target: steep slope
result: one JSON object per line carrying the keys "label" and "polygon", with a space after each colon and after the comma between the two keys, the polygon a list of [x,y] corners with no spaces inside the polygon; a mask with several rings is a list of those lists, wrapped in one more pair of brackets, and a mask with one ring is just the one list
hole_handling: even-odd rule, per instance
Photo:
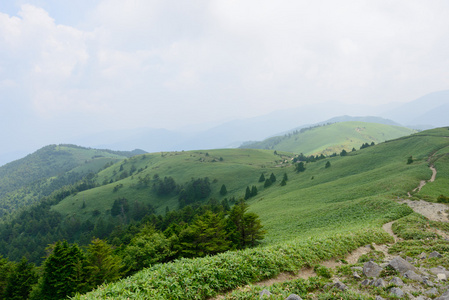
{"label": "steep slope", "polygon": [[41,197],[46,195],[66,184],[70,184],[78,180],[84,175],[90,172],[96,172],[102,168],[107,164],[121,160],[136,154],[144,153],[143,151],[125,152],[85,148],[73,145],[50,145],[40,149],[33,153],[21,159],[12,162],[0,167],[0,217],[3,213],[12,211],[35,202]]}
{"label": "steep slope", "polygon": [[[258,185],[260,192],[257,196],[249,200],[251,211],[259,214],[267,231],[266,245],[255,250],[228,252],[214,257],[195,259],[185,259],[169,264],[159,264],[119,282],[103,286],[88,295],[77,297],[75,299],[92,299],[110,297],[117,299],[145,297],[161,299],[176,295],[185,299],[206,299],[239,286],[243,286],[251,282],[276,276],[279,272],[296,270],[305,266],[312,266],[321,260],[334,256],[341,257],[360,246],[369,243],[382,243],[391,240],[381,228],[382,224],[394,220],[411,213],[411,209],[392,200],[405,196],[417,186],[421,180],[431,179],[432,171],[428,168],[429,160],[443,170],[447,169],[447,158],[449,154],[449,128],[442,128],[401,138],[353,152],[343,157],[334,157],[307,164],[304,172],[296,173],[293,167],[287,163],[281,172],[286,172],[289,178],[286,186],[274,185],[268,188]],[[442,183],[449,175],[445,171],[438,174],[435,181],[426,185],[421,191],[422,196],[434,201],[437,199],[430,193],[426,194],[425,189],[433,185],[433,193],[447,193]],[[407,163],[410,156],[414,157],[412,163]]]}
{"label": "steep slope", "polygon": [[414,133],[416,131],[403,127],[383,124],[351,121],[353,122],[341,122],[328,125],[316,126],[309,128],[305,128],[283,136],[272,137],[261,142],[247,143],[241,146],[241,148],[269,149],[285,151],[296,153],[303,153],[306,155],[315,155],[320,154],[329,155],[333,153],[339,153],[344,149],[349,152],[354,148],[359,149],[362,144],[369,143],[378,143]]}

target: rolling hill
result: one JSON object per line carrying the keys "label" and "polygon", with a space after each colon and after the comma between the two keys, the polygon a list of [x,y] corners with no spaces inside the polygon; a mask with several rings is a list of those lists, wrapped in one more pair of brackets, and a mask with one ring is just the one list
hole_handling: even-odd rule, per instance
{"label": "rolling hill", "polygon": [[330,155],[333,153],[340,153],[343,149],[350,152],[353,148],[358,149],[364,144],[378,143],[404,136],[412,134],[416,131],[403,127],[384,124],[352,121],[350,122],[340,122],[332,124],[317,125],[309,128],[304,128],[282,136],[272,137],[260,142],[249,142],[242,145],[241,148],[266,149],[285,151],[295,153],[302,153],[306,155]]}
{"label": "rolling hill", "polygon": [[[429,179],[432,173],[428,166],[433,163],[439,171],[436,180],[417,193],[416,197],[436,201],[436,195],[447,194],[446,185],[448,181],[449,128],[441,128],[411,135],[352,152],[345,156],[338,156],[306,164],[305,171],[297,173],[290,160],[286,159],[279,163],[268,164],[262,160],[256,161],[256,153],[260,153],[260,158],[274,154],[261,150],[236,150],[242,163],[247,164],[248,172],[241,177],[234,173],[234,180],[243,181],[240,185],[256,184],[260,192],[257,196],[248,200],[251,211],[259,215],[267,231],[267,236],[263,246],[256,249],[224,253],[213,257],[185,259],[168,264],[158,264],[119,282],[102,286],[98,290],[75,299],[92,299],[108,297],[119,299],[146,297],[165,300],[176,294],[184,299],[205,299],[247,283],[272,277],[283,271],[290,271],[323,259],[343,255],[359,246],[372,242],[383,243],[389,239],[381,228],[382,224],[412,213],[409,207],[395,203],[395,199],[404,197],[418,185],[420,181]],[[184,153],[163,159],[159,157],[156,165],[147,164],[148,168],[154,166],[160,174],[176,174],[191,168],[186,166],[197,165],[197,174],[208,174],[224,183],[223,169],[215,173],[217,162],[198,163],[202,157],[197,156],[190,162],[187,158],[200,153]],[[286,186],[275,185],[265,188],[256,179],[261,172],[289,175]],[[207,157],[214,157],[225,153],[209,151]],[[223,162],[232,161],[230,157],[223,156]],[[251,151],[246,158],[241,151]],[[408,157],[413,157],[413,163],[408,163]],[[104,176],[113,169],[102,171]],[[179,166],[184,159],[185,166]],[[60,210],[64,207],[54,207]]]}
{"label": "rolling hill", "polygon": [[46,196],[65,185],[74,183],[90,172],[96,173],[106,165],[139,154],[145,153],[144,151],[136,150],[132,152],[103,150],[86,148],[73,145],[50,145],[40,149],[33,153],[21,159],[12,162],[0,167],[0,215],[11,212],[24,206],[37,202],[41,197]]}

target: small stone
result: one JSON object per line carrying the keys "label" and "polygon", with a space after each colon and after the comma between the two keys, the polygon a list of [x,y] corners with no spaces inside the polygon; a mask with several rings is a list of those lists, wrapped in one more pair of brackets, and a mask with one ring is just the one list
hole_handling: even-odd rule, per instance
{"label": "small stone", "polygon": [[301,300],[303,299],[299,296],[295,294],[291,294],[284,300]]}
{"label": "small stone", "polygon": [[334,285],[334,287],[338,288],[339,290],[343,291],[347,289],[347,286],[341,282],[339,281],[337,281]]}
{"label": "small stone", "polygon": [[395,296],[400,297],[404,296],[404,293],[400,288],[394,287],[390,289],[390,294],[394,295]]}
{"label": "small stone", "polygon": [[372,281],[368,279],[364,279],[366,280],[363,280],[360,284],[364,286],[367,286],[372,284]]}
{"label": "small stone", "polygon": [[438,280],[442,281],[446,281],[447,279],[447,278],[446,274],[442,273],[441,273],[437,274],[437,276]]}
{"label": "small stone", "polygon": [[435,251],[429,254],[429,258],[439,258],[443,257],[439,252]]}
{"label": "small stone", "polygon": [[382,268],[377,264],[371,261],[367,262],[366,262],[363,267],[363,274],[368,277],[378,277],[380,274],[382,270]]}
{"label": "small stone", "polygon": [[406,278],[416,281],[423,282],[423,278],[417,274],[413,271],[410,270],[406,272],[405,271],[404,275]]}
{"label": "small stone", "polygon": [[271,294],[272,293],[265,289],[263,290],[259,293],[259,295],[261,299],[265,296],[270,296]]}
{"label": "small stone", "polygon": [[438,291],[435,287],[425,292],[425,294],[430,295],[437,295],[438,293]]}
{"label": "small stone", "polygon": [[350,268],[353,270],[363,271],[363,268],[358,266],[354,266]]}
{"label": "small stone", "polygon": [[427,285],[428,286],[433,287],[435,284],[433,282],[428,279],[424,279],[423,283]]}
{"label": "small stone", "polygon": [[420,259],[426,259],[427,258],[427,254],[424,252],[423,252],[417,257]]}
{"label": "small stone", "polygon": [[376,300],[386,300],[384,298],[380,296],[376,296],[375,299]]}
{"label": "small stone", "polygon": [[354,278],[357,279],[361,279],[361,276],[356,272],[354,272],[353,275]]}
{"label": "small stone", "polygon": [[386,285],[385,281],[381,278],[380,278],[376,280],[375,280],[373,284],[375,287],[379,287],[384,288],[386,287]]}
{"label": "small stone", "polygon": [[398,277],[394,277],[390,280],[389,284],[397,286],[403,286],[404,284],[402,280]]}

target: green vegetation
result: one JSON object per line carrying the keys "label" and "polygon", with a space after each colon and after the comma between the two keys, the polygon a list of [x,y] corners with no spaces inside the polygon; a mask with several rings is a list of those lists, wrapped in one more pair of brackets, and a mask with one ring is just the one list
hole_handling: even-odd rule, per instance
{"label": "green vegetation", "polygon": [[[105,240],[113,247],[110,269],[115,275],[106,280],[114,281],[120,275],[137,273],[126,279],[105,285],[90,294],[76,298],[142,298],[165,299],[169,293],[171,298],[204,299],[249,283],[273,277],[283,271],[294,271],[305,266],[314,267],[323,259],[342,256],[359,246],[371,243],[382,243],[392,239],[379,228],[383,223],[402,218],[395,230],[408,237],[416,237],[424,235],[408,224],[424,224],[422,220],[414,215],[408,206],[397,204],[393,199],[403,197],[423,180],[431,178],[430,163],[437,167],[439,173],[435,182],[429,183],[419,192],[419,196],[434,201],[444,193],[444,184],[449,178],[448,156],[449,146],[448,131],[435,130],[401,138],[339,155],[308,157],[280,151],[248,149],[234,149],[144,154],[125,159],[60,190],[54,192],[31,210],[26,210],[0,226],[0,253],[12,260],[18,261],[23,256],[39,264],[38,257],[44,257],[43,246],[65,239],[70,243],[89,244],[94,236]],[[405,163],[411,155],[414,161],[411,165]],[[95,270],[90,259],[88,270]],[[82,285],[77,290],[83,292],[87,286]],[[44,283],[40,280],[33,293]],[[5,262],[4,266],[15,263]]]}
{"label": "green vegetation", "polygon": [[348,151],[355,147],[358,149],[360,145],[376,143],[377,144],[389,140],[412,134],[416,131],[403,127],[374,123],[351,121],[318,126],[308,129],[304,129],[282,136],[272,137],[261,142],[247,143],[242,146],[242,148],[263,149],[275,149],[278,151],[284,151],[296,153],[303,153],[306,155],[315,155],[323,154],[328,156],[334,153],[339,153],[343,150]]}

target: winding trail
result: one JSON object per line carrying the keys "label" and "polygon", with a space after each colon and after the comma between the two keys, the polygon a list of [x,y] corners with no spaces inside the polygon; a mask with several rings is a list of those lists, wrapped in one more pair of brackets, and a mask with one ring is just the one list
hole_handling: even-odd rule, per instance
{"label": "winding trail", "polygon": [[[400,203],[405,203],[416,212],[426,217],[430,220],[442,222],[449,222],[448,206],[444,204],[427,202],[423,200],[415,201],[408,199],[402,199],[397,202]],[[304,268],[295,273],[289,273],[285,272],[278,275],[277,277],[255,283],[253,284],[260,286],[269,286],[273,284],[299,278],[306,279],[316,275],[312,268]],[[368,245],[359,248],[348,254],[344,259],[350,264],[355,264],[361,256],[370,252],[373,249]],[[419,191],[429,182],[434,182],[436,178],[437,172],[436,168],[432,165],[428,167],[433,171],[430,180],[421,180],[419,186],[414,189],[413,192]],[[395,239],[393,244],[403,240],[392,232],[392,225],[395,221],[383,224],[382,228]],[[394,257],[388,253],[388,249],[392,245],[386,244],[382,245],[374,245],[374,250],[384,252],[386,259],[391,259]],[[334,268],[343,264],[340,260],[332,259],[331,260],[320,262],[320,264],[329,268]],[[433,227],[432,231],[449,240],[449,235]],[[224,299],[225,295],[220,295],[216,297],[208,299],[210,300],[215,300]],[[407,194],[411,197],[410,193]]]}

